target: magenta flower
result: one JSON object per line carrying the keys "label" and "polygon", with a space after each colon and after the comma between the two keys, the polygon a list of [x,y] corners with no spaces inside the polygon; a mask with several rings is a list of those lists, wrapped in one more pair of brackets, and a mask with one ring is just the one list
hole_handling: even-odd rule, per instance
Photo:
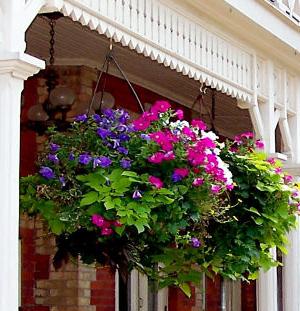
{"label": "magenta flower", "polygon": [[242,138],[249,139],[253,139],[254,137],[254,136],[253,132],[246,132],[244,133],[243,133],[239,136]]}
{"label": "magenta flower", "polygon": [[173,151],[170,151],[164,154],[164,160],[169,161],[174,160],[175,159],[175,155]]}
{"label": "magenta flower", "polygon": [[292,182],[293,178],[291,175],[284,175],[283,179],[284,177],[284,182],[287,184]]}
{"label": "magenta flower", "polygon": [[194,187],[198,187],[202,185],[203,185],[204,181],[204,179],[202,178],[195,178],[192,183],[192,184]]}
{"label": "magenta flower", "polygon": [[275,165],[276,161],[274,158],[271,158],[267,159],[267,161],[268,162],[272,165]]}
{"label": "magenta flower", "polygon": [[135,130],[138,131],[143,131],[147,129],[150,125],[150,120],[144,117],[141,117],[137,119],[138,120],[133,121],[133,125]]}
{"label": "magenta flower", "polygon": [[92,215],[91,219],[92,223],[98,227],[102,227],[104,226],[106,222],[104,218],[100,215],[99,215],[96,214]]}
{"label": "magenta flower", "polygon": [[192,120],[191,124],[192,126],[197,128],[201,130],[206,130],[207,128],[206,124],[201,120],[193,119],[195,120]]}
{"label": "magenta flower", "polygon": [[256,140],[255,145],[257,149],[264,149],[264,142],[261,140]]}
{"label": "magenta flower", "polygon": [[182,133],[193,140],[197,139],[196,138],[196,134],[188,127],[184,127],[182,131]]}
{"label": "magenta flower", "polygon": [[163,186],[163,182],[158,178],[154,176],[149,176],[149,179],[148,179],[150,183],[158,189],[162,188]]}
{"label": "magenta flower", "polygon": [[210,191],[214,194],[218,194],[220,192],[221,188],[221,186],[219,185],[212,185],[210,190],[212,190]]}
{"label": "magenta flower", "polygon": [[159,164],[164,160],[165,160],[165,154],[161,152],[157,152],[155,153],[151,156],[148,159],[148,160],[150,163]]}
{"label": "magenta flower", "polygon": [[226,187],[226,189],[230,191],[234,189],[234,184],[227,184]]}
{"label": "magenta flower", "polygon": [[174,171],[174,173],[182,177],[183,178],[187,177],[189,173],[189,170],[186,168],[176,168]]}
{"label": "magenta flower", "polygon": [[101,235],[105,236],[109,236],[109,235],[113,234],[113,230],[111,228],[103,227],[101,230]]}
{"label": "magenta flower", "polygon": [[115,227],[122,227],[122,223],[118,220],[116,220],[111,224]]}
{"label": "magenta flower", "polygon": [[151,107],[150,111],[155,114],[157,115],[159,113],[163,113],[167,111],[167,110],[171,108],[171,104],[170,106],[169,102],[165,101],[156,101],[152,107]]}
{"label": "magenta flower", "polygon": [[176,112],[176,117],[180,120],[182,120],[184,117],[184,112],[180,109],[179,108]]}
{"label": "magenta flower", "polygon": [[274,171],[276,175],[277,174],[281,174],[282,172],[282,168],[280,167],[276,167]]}

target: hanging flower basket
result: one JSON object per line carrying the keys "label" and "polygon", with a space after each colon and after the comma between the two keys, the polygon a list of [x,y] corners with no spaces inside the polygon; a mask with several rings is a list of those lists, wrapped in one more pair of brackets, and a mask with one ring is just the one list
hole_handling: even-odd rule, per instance
{"label": "hanging flower basket", "polygon": [[55,265],[68,256],[80,256],[84,263],[97,263],[117,268],[124,274],[132,267],[136,267],[150,276],[159,280],[162,286],[177,285],[189,294],[187,283],[200,281],[199,273],[217,273],[232,279],[256,278],[259,268],[270,268],[278,263],[269,255],[268,248],[277,246],[285,253],[286,234],[295,224],[299,195],[290,178],[281,172],[280,163],[254,151],[254,144],[261,148],[262,142],[255,142],[251,133],[244,134],[231,143],[219,143],[215,134],[206,130],[206,125],[200,120],[184,121],[182,110],[173,111],[166,101],[158,101],[138,119],[130,123],[128,113],[122,110],[105,110],[102,115],[78,116],[71,129],[62,134],[51,128],[48,144],[39,161],[40,169],[38,174],[21,179],[21,210],[33,215],[39,213],[47,221],[50,231],[56,236],[58,250],[54,260]]}

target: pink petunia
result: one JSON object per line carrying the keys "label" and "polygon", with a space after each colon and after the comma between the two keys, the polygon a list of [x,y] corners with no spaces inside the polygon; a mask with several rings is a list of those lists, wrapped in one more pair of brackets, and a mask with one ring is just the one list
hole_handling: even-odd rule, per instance
{"label": "pink petunia", "polygon": [[167,110],[171,108],[171,106],[168,101],[159,100],[161,101],[156,101],[152,107],[151,106],[150,112],[155,113],[153,114],[163,113],[167,111]]}
{"label": "pink petunia", "polygon": [[192,120],[191,124],[192,126],[197,128],[201,130],[206,130],[207,128],[206,124],[201,120],[193,119],[195,120]]}
{"label": "pink petunia", "polygon": [[149,179],[148,179],[150,183],[158,189],[162,188],[163,187],[163,183],[160,178],[158,178],[154,176],[149,176]]}
{"label": "pink petunia", "polygon": [[176,112],[176,115],[179,120],[182,120],[184,117],[184,112],[180,109],[179,108]]}
{"label": "pink petunia", "polygon": [[221,188],[221,186],[219,185],[212,185],[210,190],[212,190],[210,191],[214,194],[218,194],[220,192]]}
{"label": "pink petunia", "polygon": [[164,160],[165,160],[165,154],[161,152],[157,152],[155,153],[151,156],[148,159],[148,160],[150,163],[159,164]]}
{"label": "pink petunia", "polygon": [[226,189],[230,191],[234,189],[234,184],[227,184],[226,187]]}
{"label": "pink petunia", "polygon": [[112,225],[116,227],[122,227],[122,223],[118,220],[114,220],[116,221],[113,221]]}
{"label": "pink petunia", "polygon": [[240,135],[241,138],[249,139],[253,139],[254,137],[254,136],[253,132],[245,132]]}
{"label": "pink petunia", "polygon": [[104,218],[102,216],[95,214],[93,215],[92,215],[91,219],[92,223],[98,227],[102,227],[104,226],[106,222]]}
{"label": "pink petunia", "polygon": [[287,184],[292,182],[293,181],[293,177],[290,175],[284,175],[283,179],[284,177],[284,182]]}
{"label": "pink petunia", "polygon": [[274,171],[276,174],[281,174],[282,172],[282,168],[280,167],[276,167]]}
{"label": "pink petunia", "polygon": [[192,184],[194,187],[198,187],[202,185],[203,185],[204,181],[204,179],[202,178],[195,178],[192,183]]}
{"label": "pink petunia", "polygon": [[164,154],[164,160],[169,161],[174,160],[175,159],[175,155],[173,151],[170,151]]}
{"label": "pink petunia", "polygon": [[141,117],[139,118],[134,121],[133,122],[134,129],[138,131],[143,131],[147,129],[150,125],[150,120],[144,117]]}
{"label": "pink petunia", "polygon": [[174,171],[174,173],[178,175],[183,178],[187,177],[189,174],[189,170],[186,168],[176,168]]}
{"label": "pink petunia", "polygon": [[190,138],[194,141],[196,138],[196,134],[188,127],[184,127],[182,131],[183,134]]}
{"label": "pink petunia", "polygon": [[268,161],[267,162],[271,164],[271,165],[275,165],[276,161],[274,158],[270,158],[266,160]]}
{"label": "pink petunia", "polygon": [[255,145],[257,149],[264,149],[264,145],[265,146],[263,141],[261,140],[256,140]]}
{"label": "pink petunia", "polygon": [[104,227],[106,228],[102,228],[101,233],[101,235],[105,236],[109,236],[109,235],[113,234],[113,230],[110,228]]}

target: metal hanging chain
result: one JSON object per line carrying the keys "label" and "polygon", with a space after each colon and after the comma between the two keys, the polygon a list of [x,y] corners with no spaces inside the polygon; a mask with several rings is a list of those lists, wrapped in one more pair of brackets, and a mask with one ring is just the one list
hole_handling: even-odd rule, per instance
{"label": "metal hanging chain", "polygon": [[49,21],[50,29],[50,46],[49,51],[50,57],[49,61],[50,65],[53,65],[54,63],[54,58],[55,50],[54,52],[55,36],[55,29],[56,21],[54,19],[50,19]]}
{"label": "metal hanging chain", "polygon": [[[138,96],[131,83],[117,61],[113,54],[113,50],[112,39],[110,42],[109,50],[106,56],[103,64],[101,69],[100,70],[98,77],[89,106],[87,115],[89,116],[91,111],[95,96],[97,92],[102,76],[105,71],[106,74],[104,84],[102,88],[101,100],[99,109],[101,109],[102,102],[103,98],[104,88],[105,90],[106,78],[108,73],[109,67],[111,62],[113,62],[116,67],[121,74],[124,79],[127,83],[135,98],[142,112],[146,112]],[[104,71],[105,66],[106,66],[106,70]]]}
{"label": "metal hanging chain", "polygon": [[199,103],[199,115],[201,119],[202,117],[202,113],[203,109],[206,111],[211,125],[212,126],[211,130],[215,131],[214,120],[215,122],[215,94],[213,89],[212,92],[212,104],[211,111],[208,110],[206,106],[204,100],[204,96],[206,93],[207,89],[206,86],[203,90],[203,84],[201,84],[198,95],[195,99],[191,107],[191,111],[194,108],[198,101]]}

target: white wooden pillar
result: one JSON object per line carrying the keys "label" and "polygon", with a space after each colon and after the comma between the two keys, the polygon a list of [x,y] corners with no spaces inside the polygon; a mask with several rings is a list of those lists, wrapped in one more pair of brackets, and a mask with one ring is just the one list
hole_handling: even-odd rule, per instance
{"label": "white wooden pillar", "polygon": [[289,233],[289,240],[290,244],[288,250],[288,255],[284,256],[283,279],[283,299],[284,311],[300,311],[300,297],[299,293],[300,287],[300,222],[300,217],[298,217],[298,224],[297,229]]}
{"label": "white wooden pillar", "polygon": [[[267,64],[268,98],[266,102],[261,105],[261,115],[263,120],[264,126],[264,138],[266,146],[266,152],[269,154],[275,154],[275,129],[276,125],[274,111],[275,106],[274,89],[274,66],[272,62],[268,60]],[[269,271],[265,272],[261,271],[259,278],[257,282],[257,305],[258,311],[268,311],[266,310],[274,311],[278,311],[277,298],[277,269],[272,267]],[[271,249],[270,251],[273,257],[276,258],[276,249]]]}
{"label": "white wooden pillar", "polygon": [[0,310],[18,311],[18,256],[19,216],[19,157],[20,135],[20,99],[24,81],[28,76],[37,72],[43,64],[32,57],[15,53],[10,54],[6,53],[5,57],[0,54],[0,196],[1,200],[0,215],[0,293]]}
{"label": "white wooden pillar", "polygon": [[[283,279],[283,299],[284,311],[300,311],[300,297],[299,293],[300,285],[300,217],[298,217],[298,222],[296,230],[290,232],[288,237],[290,244],[288,248],[288,254],[284,256]],[[295,98],[296,104],[295,106],[296,114],[290,118],[290,129],[293,134],[294,154],[293,163],[290,164],[285,168],[289,174],[293,175],[296,181],[300,182],[300,108],[300,78],[297,76],[295,88]]]}
{"label": "white wooden pillar", "polygon": [[23,82],[31,75],[38,72],[45,64],[41,61],[23,53],[25,48],[25,28],[23,28],[25,1],[13,0],[0,0],[0,196],[1,200],[0,215],[0,310],[14,311],[18,311],[18,262],[19,208],[19,156],[20,134],[20,100],[23,87]]}

